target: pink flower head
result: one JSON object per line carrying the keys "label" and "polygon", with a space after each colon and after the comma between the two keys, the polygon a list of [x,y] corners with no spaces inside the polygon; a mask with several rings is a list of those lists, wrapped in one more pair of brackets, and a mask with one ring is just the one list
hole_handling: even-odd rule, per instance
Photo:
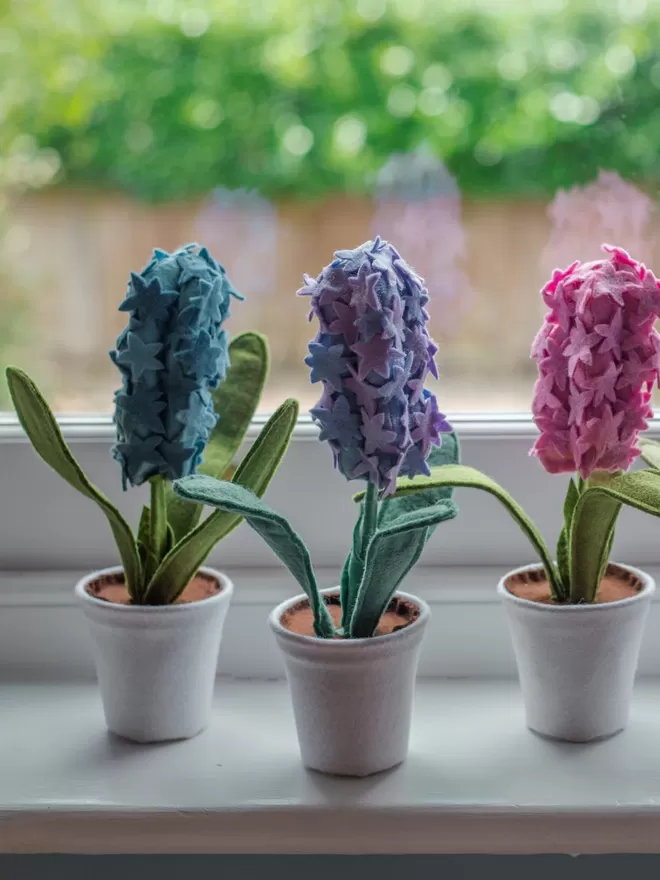
{"label": "pink flower head", "polygon": [[532,348],[532,358],[537,362],[539,373],[532,405],[533,416],[540,434],[531,451],[550,473],[577,472],[586,479],[596,470],[615,471],[627,469],[640,452],[637,442],[651,415],[650,392],[660,372],[660,336],[654,328],[655,319],[660,315],[660,285],[651,271],[617,247],[602,245],[606,258],[583,264],[576,262],[563,272],[557,270],[540,293],[549,310]]}

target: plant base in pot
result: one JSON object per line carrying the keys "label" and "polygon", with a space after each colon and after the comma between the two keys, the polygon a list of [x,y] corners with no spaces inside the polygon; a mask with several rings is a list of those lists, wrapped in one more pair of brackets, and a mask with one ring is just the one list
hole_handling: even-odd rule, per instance
{"label": "plant base in pot", "polygon": [[550,592],[542,566],[530,565],[510,572],[498,583],[498,592],[507,610],[528,725],[531,730],[547,737],[574,742],[584,742],[607,737],[620,732],[627,724],[642,635],[655,585],[651,577],[639,569],[610,563],[598,593],[598,601],[587,604],[556,604],[550,598]]}
{"label": "plant base in pot", "polygon": [[202,568],[175,604],[154,606],[129,604],[121,568],[110,568],[89,574],[76,585],[75,594],[89,622],[95,650],[95,661],[108,730],[128,739],[143,743],[189,738],[199,733],[207,726],[210,716],[219,649],[224,621],[233,591],[233,585],[226,576],[210,568]]}
{"label": "plant base in pot", "polygon": [[[313,620],[307,596],[298,596],[279,605],[270,615],[270,624],[285,659],[302,759],[306,767],[329,774],[352,776],[367,776],[390,768],[402,762],[407,755],[415,678],[421,642],[430,614],[427,604],[410,594],[397,592],[374,637],[361,639],[323,639],[313,636]],[[338,622],[339,610],[337,590],[323,591],[326,604]]]}

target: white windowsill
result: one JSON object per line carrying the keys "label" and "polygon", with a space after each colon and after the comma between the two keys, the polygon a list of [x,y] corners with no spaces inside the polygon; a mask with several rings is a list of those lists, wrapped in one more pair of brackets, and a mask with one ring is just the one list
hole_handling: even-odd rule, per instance
{"label": "white windowsill", "polygon": [[609,741],[588,745],[557,744],[542,739],[525,730],[517,684],[512,681],[420,681],[409,758],[399,769],[363,780],[333,779],[301,768],[285,682],[220,682],[212,726],[193,741],[137,747],[105,733],[98,692],[93,684],[13,684],[0,687],[0,752],[4,757],[0,796],[0,852],[157,853],[571,853],[660,852],[660,768],[657,731],[660,727],[660,680],[639,683],[629,730]]}

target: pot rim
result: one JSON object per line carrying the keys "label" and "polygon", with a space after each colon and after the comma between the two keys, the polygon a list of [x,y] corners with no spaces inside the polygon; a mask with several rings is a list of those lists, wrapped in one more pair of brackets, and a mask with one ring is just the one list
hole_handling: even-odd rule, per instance
{"label": "pot rim", "polygon": [[[321,649],[339,651],[357,647],[374,648],[392,643],[408,637],[427,623],[431,615],[430,607],[424,600],[413,594],[397,590],[391,598],[399,598],[413,603],[418,607],[420,614],[413,622],[399,630],[383,635],[353,639],[327,639],[293,632],[282,625],[281,618],[285,612],[295,605],[303,601],[310,601],[306,593],[299,594],[280,603],[271,612],[268,619],[271,628],[277,636],[299,645],[316,645]],[[340,587],[336,586],[320,590],[321,596],[339,594]]]}
{"label": "pot rim", "polygon": [[497,594],[506,602],[542,613],[564,614],[607,613],[651,598],[656,588],[654,579],[646,572],[633,566],[610,560],[607,565],[613,565],[626,570],[636,576],[642,582],[642,589],[635,595],[612,602],[596,604],[594,603],[553,605],[536,602],[516,596],[507,590],[505,583],[511,576],[534,570],[543,569],[543,565],[538,563],[527,564],[511,570],[501,577],[497,585]]}
{"label": "pot rim", "polygon": [[200,565],[199,572],[209,575],[221,585],[221,590],[215,595],[193,602],[182,604],[152,605],[126,605],[104,601],[93,596],[87,592],[86,587],[92,580],[105,576],[124,572],[123,566],[119,565],[96,570],[82,577],[76,584],[74,588],[74,593],[77,600],[88,605],[114,613],[133,615],[139,614],[156,615],[194,613],[200,608],[226,601],[232,597],[234,587],[230,578],[223,573],[213,568]]}

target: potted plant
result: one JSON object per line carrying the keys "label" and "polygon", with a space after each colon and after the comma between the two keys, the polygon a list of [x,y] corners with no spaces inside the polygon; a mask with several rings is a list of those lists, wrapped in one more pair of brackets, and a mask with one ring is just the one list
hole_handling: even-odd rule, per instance
{"label": "potted plant", "polygon": [[[364,479],[367,484],[339,587],[320,591],[306,545],[287,520],[245,487],[201,475],[175,480],[174,491],[181,496],[245,518],[288,568],[305,593],[278,605],[269,622],[285,658],[303,763],[308,767],[331,774],[365,776],[399,764],[407,753],[414,681],[420,644],[430,611],[422,600],[398,589],[417,561],[436,525],[457,515],[450,489],[431,488],[412,497],[391,498],[399,475],[430,474],[428,463],[458,462],[458,444],[425,381],[428,371],[437,376],[434,358],[437,348],[426,331],[428,295],[421,280],[390,244],[377,238],[353,250],[338,251],[316,280],[306,277],[301,294],[311,296],[312,314],[320,321],[320,331],[308,349],[312,383],[322,382],[323,394],[311,413],[320,428],[320,438],[330,444],[336,468],[349,480]],[[320,503],[314,516],[323,516]]]}
{"label": "potted plant", "polygon": [[590,263],[574,262],[566,271],[556,271],[541,293],[548,310],[531,352],[540,369],[531,410],[540,433],[531,451],[550,474],[571,473],[563,509],[563,521],[554,557],[529,516],[503,488],[483,473],[460,464],[434,468],[430,477],[399,483],[395,497],[414,497],[414,493],[432,488],[469,487],[489,492],[501,501],[529,539],[541,562],[511,571],[500,582],[497,590],[507,609],[529,728],[541,734],[568,741],[587,741],[615,734],[626,726],[643,628],[655,586],[651,576],[633,567],[609,562],[616,522],[623,504],[660,517],[660,470],[627,471],[640,452],[639,437],[651,415],[650,392],[660,368],[660,338],[653,325],[660,312],[660,286],[652,273],[621,249],[603,245],[607,257]]}
{"label": "potted plant", "polygon": [[223,324],[228,315],[230,298],[238,297],[225,272],[203,247],[188,245],[170,254],[158,249],[140,274],[131,274],[127,295],[119,307],[130,319],[110,356],[122,374],[122,385],[115,395],[116,444],[112,453],[121,466],[123,488],[150,483],[150,505],[144,506],[136,535],[114,504],[92,484],[66,445],[53,414],[33,381],[15,366],[7,369],[8,385],[18,417],[36,452],[72,487],[96,503],[108,519],[122,566],[94,572],[79,581],[74,592],[89,622],[95,646],[95,659],[107,725],[112,732],[140,742],[187,738],[203,730],[209,719],[222,628],[233,588],[227,576],[201,565],[216,543],[240,523],[240,515],[216,511],[202,521],[202,505],[184,501],[172,491],[172,479],[196,472],[225,477],[259,496],[265,491],[288,445],[299,409],[295,400],[286,400],[268,421],[240,464],[234,470],[232,463],[258,403],[268,370],[268,349],[263,336],[246,332],[229,343]]}

